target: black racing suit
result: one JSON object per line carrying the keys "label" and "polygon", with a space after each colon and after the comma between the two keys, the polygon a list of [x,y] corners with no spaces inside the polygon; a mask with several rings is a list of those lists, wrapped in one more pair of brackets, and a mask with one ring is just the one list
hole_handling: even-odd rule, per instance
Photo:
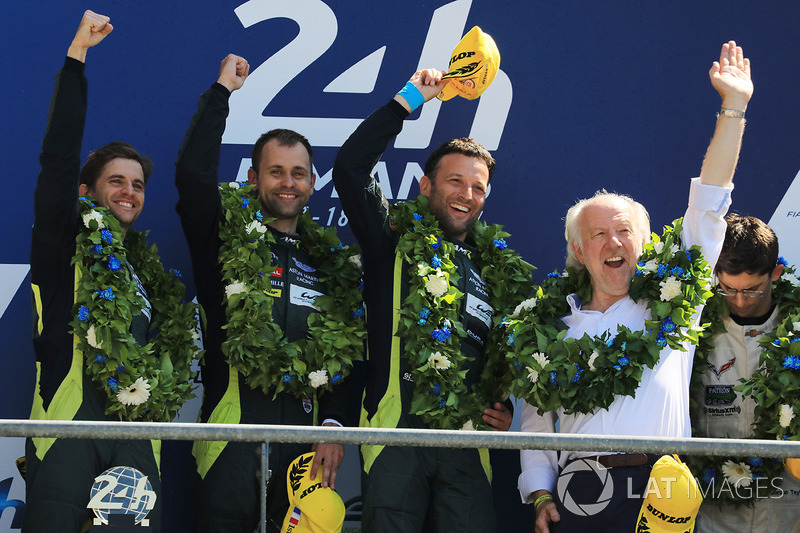
{"label": "black racing suit", "polygon": [[[313,425],[312,401],[296,398],[288,393],[279,393],[275,399],[249,387],[246,379],[227,363],[221,349],[225,336],[224,290],[219,263],[219,224],[223,214],[218,188],[218,172],[222,137],[228,112],[229,90],[216,82],[200,99],[176,162],[176,183],[179,193],[178,211],[190,250],[198,299],[207,319],[203,325],[205,354],[201,373],[204,390],[201,421],[219,423],[244,423]],[[260,443],[196,442],[193,450],[201,478],[200,531],[253,532],[260,516]],[[326,289],[319,281],[308,255],[298,246],[300,238],[270,229],[278,243],[271,246],[273,260],[278,267],[272,277],[274,322],[281,327],[290,342],[306,337],[307,319],[313,308],[292,296],[292,291],[306,288],[324,295]],[[291,461],[299,455],[310,451],[311,445],[271,443],[269,454],[269,468],[273,472],[268,489],[268,523],[270,530],[279,531],[288,506],[285,472]],[[348,426],[346,390],[341,383],[334,392],[321,396],[317,422],[332,419]]]}
{"label": "black racing suit", "polygon": [[[84,75],[84,63],[68,57],[57,76],[40,157],[41,168],[34,197],[34,223],[31,248],[31,277],[34,311],[34,345],[37,361],[37,382],[30,419],[47,420],[119,420],[105,414],[105,396],[85,372],[84,355],[75,348],[69,324],[72,319],[78,272],[71,264],[76,248],[76,236],[82,223],[79,215],[78,196],[81,146],[86,115],[88,83]],[[26,505],[23,529],[26,533],[47,532],[78,532],[91,514],[87,507],[94,478],[113,466],[132,466],[147,475],[157,496],[156,507],[147,515],[153,530],[160,531],[161,488],[159,468],[160,441],[132,440],[92,440],[29,438],[26,442]],[[140,345],[145,345],[150,320],[144,313],[133,319],[130,330]]]}
{"label": "black racing suit", "polygon": [[[364,408],[361,425],[376,427],[425,428],[421,418],[409,412],[414,386],[402,339],[394,336],[397,312],[408,294],[408,266],[395,251],[401,235],[391,227],[387,202],[371,172],[388,145],[399,133],[408,112],[397,102],[391,101],[364,120],[339,150],[333,170],[333,179],[353,232],[362,247],[365,285],[364,292],[368,321],[368,354]],[[361,446],[365,473],[362,477],[363,510],[362,527],[365,532],[422,532],[426,518],[434,531],[491,531],[495,529],[487,450],[428,448],[395,448],[379,446]],[[458,289],[464,293],[460,319],[468,334],[461,339],[461,350],[468,358],[467,387],[479,378],[482,368],[482,357],[492,318],[469,312],[477,301],[484,310],[491,309],[486,286],[480,277],[481,268],[473,261],[474,248],[470,244],[450,239],[455,246],[454,260],[460,277]]]}

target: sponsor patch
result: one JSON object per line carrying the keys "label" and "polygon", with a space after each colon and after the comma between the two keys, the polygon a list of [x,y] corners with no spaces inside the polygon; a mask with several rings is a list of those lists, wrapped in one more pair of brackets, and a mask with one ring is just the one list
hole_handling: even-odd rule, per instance
{"label": "sponsor patch", "polygon": [[467,314],[475,317],[483,322],[487,327],[491,327],[491,323],[494,312],[493,308],[487,303],[471,294],[467,294],[466,309]]}
{"label": "sponsor patch", "polygon": [[731,369],[734,365],[736,358],[734,357],[724,364],[723,363],[718,370],[710,361],[706,361],[707,366],[717,378],[719,380],[722,374]]}
{"label": "sponsor patch", "polygon": [[294,526],[298,526],[301,514],[301,513],[300,509],[298,507],[294,507],[292,514],[289,519],[289,524],[293,525]]}
{"label": "sponsor patch", "polygon": [[733,385],[708,385],[706,388],[704,404],[707,406],[725,406],[732,405],[736,399],[737,395],[733,389]]}
{"label": "sponsor patch", "polygon": [[267,295],[273,298],[280,298],[282,293],[282,289],[272,287],[266,291],[265,292]]}
{"label": "sponsor patch", "polygon": [[306,272],[315,272],[316,270],[315,268],[305,264],[297,260],[296,258],[292,257],[292,260],[298,268]]}
{"label": "sponsor patch", "polygon": [[271,276],[276,278],[280,278],[283,276],[283,272],[282,267],[276,267],[274,271],[272,272]]}
{"label": "sponsor patch", "polygon": [[305,413],[308,414],[312,412],[313,406],[312,400],[309,398],[304,398],[302,399],[302,403]]}
{"label": "sponsor patch", "polygon": [[296,285],[290,283],[290,304],[294,305],[310,307],[318,311],[320,310],[314,305],[316,298],[323,294],[317,291]]}

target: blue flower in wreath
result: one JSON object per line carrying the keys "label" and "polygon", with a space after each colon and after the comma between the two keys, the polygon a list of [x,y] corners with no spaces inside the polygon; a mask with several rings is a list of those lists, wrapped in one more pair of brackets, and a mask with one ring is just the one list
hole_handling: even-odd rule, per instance
{"label": "blue flower in wreath", "polygon": [[507,246],[506,242],[502,239],[497,239],[493,241],[494,246],[499,249],[505,249],[508,247]]}
{"label": "blue flower in wreath", "polygon": [[613,368],[618,371],[621,371],[622,369],[622,367],[618,364],[616,365],[614,365]]}
{"label": "blue flower in wreath", "polygon": [[656,276],[659,278],[663,278],[667,273],[668,269],[667,265],[661,265],[660,264],[656,272]]}
{"label": "blue flower in wreath", "polygon": [[777,262],[785,266],[789,266],[789,265],[785,258],[781,256],[779,256]]}
{"label": "blue flower in wreath", "polygon": [[118,391],[118,381],[116,378],[112,377],[108,377],[107,379],[107,383],[110,388],[114,391]]}
{"label": "blue flower in wreath", "polygon": [[365,311],[363,306],[359,305],[353,310],[352,315],[355,318],[360,318],[364,316],[365,316]]}
{"label": "blue flower in wreath", "polygon": [[690,251],[685,251],[686,256],[687,260],[691,262],[693,259],[692,260],[692,255]]}
{"label": "blue flower in wreath", "polygon": [[416,212],[414,213],[413,214],[413,218],[418,221],[422,221],[423,217],[422,215]]}
{"label": "blue flower in wreath", "polygon": [[343,378],[341,372],[338,372],[332,376],[330,380],[331,385],[332,384],[337,384],[342,381]]}
{"label": "blue flower in wreath", "polygon": [[175,269],[170,269],[170,273],[172,273],[175,277],[180,278],[182,277],[182,273],[179,270]]}
{"label": "blue flower in wreath", "polygon": [[610,337],[606,342],[606,346],[608,347],[612,347],[614,345],[615,339],[614,337]]}
{"label": "blue flower in wreath", "polygon": [[115,370],[116,373],[119,373],[124,372],[125,368],[123,364],[122,366],[121,363]]}
{"label": "blue flower in wreath", "polygon": [[670,273],[677,278],[681,278],[685,277],[686,273],[684,269],[678,266],[675,267],[670,270]]}
{"label": "blue flower in wreath", "polygon": [[431,337],[435,340],[440,342],[444,342],[448,340],[450,336],[450,330],[443,328],[439,329],[435,329],[431,334]]}
{"label": "blue flower in wreath", "polygon": [[87,321],[90,315],[88,307],[81,305],[78,311],[78,318],[82,321]]}
{"label": "blue flower in wreath", "polygon": [[666,338],[665,338],[659,334],[659,335],[655,342],[656,345],[662,348],[666,346],[667,344]]}
{"label": "blue flower in wreath", "polygon": [[247,208],[249,205],[249,199],[245,198],[243,201],[242,208]]}
{"label": "blue flower in wreath", "polygon": [[437,238],[436,242],[431,245],[432,249],[436,251],[438,251],[441,247],[441,239],[437,237]]}
{"label": "blue flower in wreath", "polygon": [[775,339],[772,344],[777,347],[781,347],[780,346],[781,343],[779,338],[777,339]]}
{"label": "blue flower in wreath", "polygon": [[703,471],[703,482],[707,485],[711,483],[712,481],[716,479],[716,471],[712,468],[704,468]]}
{"label": "blue flower in wreath", "polygon": [[431,263],[432,267],[436,269],[440,268],[442,263],[441,259],[439,258],[437,254],[434,254],[433,259],[432,257]]}
{"label": "blue flower in wreath", "polygon": [[626,366],[629,364],[629,360],[627,357],[623,356],[618,359],[618,364],[620,367],[625,366]]}
{"label": "blue flower in wreath", "polygon": [[283,374],[282,378],[282,382],[285,383],[289,383],[293,381],[294,379],[294,377],[287,372]]}
{"label": "blue flower in wreath", "polygon": [[515,358],[514,361],[514,366],[516,370],[521,371],[522,369],[522,367],[519,362],[517,358]]}
{"label": "blue flower in wreath", "polygon": [[363,279],[360,279],[359,282],[358,287],[357,287],[359,291],[363,291],[364,289],[364,284]]}
{"label": "blue flower in wreath", "polygon": [[103,249],[102,245],[98,244],[92,247],[93,252],[98,254],[102,254],[103,250]]}
{"label": "blue flower in wreath", "polygon": [[79,198],[80,201],[94,208],[95,207],[96,207],[94,203],[87,197],[82,196],[82,197]]}
{"label": "blue flower in wreath", "polygon": [[256,211],[255,217],[259,222],[263,221],[263,215],[259,209],[258,211]]}
{"label": "blue flower in wreath", "polygon": [[111,231],[105,229],[101,231],[101,236],[104,242],[109,243],[109,244],[113,242],[113,235],[112,235]]}
{"label": "blue flower in wreath", "polygon": [[95,355],[94,360],[96,362],[100,363],[104,363],[107,361],[108,357],[100,354],[99,353]]}
{"label": "blue flower in wreath", "polygon": [[672,320],[671,318],[667,317],[662,323],[660,327],[661,331],[666,333],[670,333],[676,329],[676,325],[675,324]]}
{"label": "blue flower in wreath", "polygon": [[576,371],[576,375],[572,378],[571,383],[575,383],[579,380],[581,376],[583,371],[580,366],[576,363],[575,362]]}
{"label": "blue flower in wreath", "polygon": [[440,383],[436,382],[433,387],[434,388],[428,388],[427,390],[430,394],[435,395],[439,395],[441,388]]}
{"label": "blue flower in wreath", "polygon": [[557,371],[551,371],[550,376],[550,383],[554,386],[556,386]]}
{"label": "blue flower in wreath", "polygon": [[121,267],[121,263],[118,258],[117,258],[112,254],[108,257],[107,266],[108,270],[113,271],[118,271]]}
{"label": "blue flower in wreath", "polygon": [[624,353],[626,351],[627,347],[627,341],[624,341],[621,345],[621,349]]}
{"label": "blue flower in wreath", "polygon": [[796,337],[795,337],[790,340],[790,344],[800,341],[800,338]]}
{"label": "blue flower in wreath", "polygon": [[425,325],[427,322],[427,320],[423,318],[420,318],[417,323],[421,326]]}
{"label": "blue flower in wreath", "polygon": [[547,274],[547,279],[549,279],[558,278],[560,275],[558,271],[554,271]]}
{"label": "blue flower in wreath", "polygon": [[513,333],[510,333],[507,338],[507,342],[508,344],[513,346],[515,338]]}
{"label": "blue flower in wreath", "polygon": [[426,319],[429,317],[431,310],[429,307],[425,306],[424,305],[420,311],[419,316],[424,319]]}
{"label": "blue flower in wreath", "polygon": [[446,406],[446,402],[445,399],[441,398],[439,401],[439,408],[442,409]]}
{"label": "blue flower in wreath", "polygon": [[99,295],[101,299],[105,299],[109,301],[113,301],[115,297],[114,293],[113,292],[113,288],[109,287],[103,290],[95,289],[95,293]]}
{"label": "blue flower in wreath", "polygon": [[783,364],[783,366],[787,368],[792,370],[796,370],[800,369],[800,358],[794,355],[790,355],[785,357]]}
{"label": "blue flower in wreath", "polygon": [[763,459],[760,457],[748,457],[747,460],[750,465],[754,467],[759,467],[763,465]]}

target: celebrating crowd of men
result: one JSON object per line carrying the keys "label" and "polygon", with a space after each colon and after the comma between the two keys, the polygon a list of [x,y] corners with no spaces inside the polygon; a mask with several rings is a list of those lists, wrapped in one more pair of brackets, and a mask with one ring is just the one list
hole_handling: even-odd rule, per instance
{"label": "celebrating crowd of men", "polygon": [[[311,368],[311,339],[324,324],[320,303],[344,290],[328,272],[313,244],[323,230],[302,218],[315,184],[312,147],[302,134],[281,128],[264,133],[254,144],[247,184],[219,184],[220,151],[231,94],[246,83],[250,64],[231,53],[222,62],[216,82],[202,94],[176,161],[177,208],[191,256],[203,338],[201,423],[439,428],[462,427],[509,431],[513,407],[500,380],[487,387],[488,356],[514,337],[498,331],[533,307],[526,292],[514,301],[501,300],[491,258],[503,252],[511,265],[526,265],[498,239],[484,239],[486,225],[479,221],[496,163],[489,151],[473,139],[455,138],[431,152],[419,183],[421,197],[403,206],[390,206],[371,172],[410,114],[453,82],[434,69],[417,71],[398,94],[364,120],[340,148],[333,170],[333,181],[361,251],[363,304],[351,309],[354,318],[366,317],[365,331],[353,337],[359,348],[328,371]],[[123,383],[124,365],[107,370],[118,375],[96,380],[91,368],[109,366],[109,327],[121,327],[148,361],[157,327],[151,316],[163,286],[151,282],[130,246],[108,255],[116,224],[122,241],[141,212],[152,163],[126,143],[114,142],[93,151],[81,169],[80,152],[87,105],[86,54],[113,30],[108,17],[86,11],[57,78],[44,139],[35,198],[31,266],[36,328],[37,384],[31,418],[65,420],[139,420],[157,380]],[[760,363],[759,339],[783,320],[782,295],[771,293],[783,270],[773,232],[757,219],[727,215],[744,126],[744,114],[753,91],[749,62],[734,41],[725,43],[709,74],[722,99],[722,108],[698,178],[692,179],[679,237],[682,254],[695,245],[715,272],[726,312],[712,352],[699,355],[708,366],[699,386],[689,391],[697,337],[671,341],[671,318],[662,319],[654,364],[642,365],[636,388],[588,411],[565,405],[545,410],[535,394],[521,397],[522,432],[691,437],[693,424],[699,436],[752,437],[755,406],[735,390],[736,410],[699,409],[690,416],[690,396],[703,407],[722,381],[731,388],[754,374]],[[497,527],[492,503],[491,474],[487,450],[369,446],[361,447],[363,509],[362,529],[369,532],[494,531]],[[561,320],[559,339],[609,338],[624,330],[646,332],[654,320],[650,299],[633,297],[632,280],[650,267],[639,260],[651,236],[648,211],[631,197],[602,191],[572,206],[566,214],[567,267],[577,281]],[[629,531],[642,527],[638,494],[646,493],[656,457],[648,454],[522,450],[519,490],[523,502],[534,505],[536,532]],[[87,508],[94,479],[112,466],[131,466],[146,476],[153,502],[147,514],[151,530],[159,532],[162,503],[159,441],[30,439],[26,447],[27,503],[23,531],[81,531],[88,519]],[[195,442],[198,531],[251,532],[258,527],[262,503],[259,447],[245,442]],[[322,468],[322,490],[333,490],[345,451],[341,444],[270,444],[267,530],[279,531],[289,508],[285,471],[297,456],[314,449],[311,478]],[[760,506],[728,509],[705,505],[697,521],[700,531],[772,531],[798,521],[797,507],[767,510]],[[561,472],[576,460],[589,461],[608,471],[615,489],[599,513],[576,512],[570,501],[598,501],[605,484],[586,478],[570,483],[567,502],[556,486]],[[562,379],[545,353],[523,371],[535,387]],[[191,382],[191,374],[168,371],[163,361],[177,356],[156,354],[160,382]],[[120,273],[117,285],[93,286],[91,277],[102,268]],[[693,307],[680,328],[699,330],[704,300]],[[573,383],[604,363],[593,358],[566,375]],[[615,369],[622,371],[638,353],[621,346]],[[106,267],[80,266],[85,249],[96,255]],[[124,309],[105,324],[99,318],[113,303]],[[260,289],[243,275],[253,263]],[[276,374],[278,351],[291,368]],[[117,401],[132,409],[128,418],[111,406]],[[83,294],[98,307],[80,305],[75,294]]]}

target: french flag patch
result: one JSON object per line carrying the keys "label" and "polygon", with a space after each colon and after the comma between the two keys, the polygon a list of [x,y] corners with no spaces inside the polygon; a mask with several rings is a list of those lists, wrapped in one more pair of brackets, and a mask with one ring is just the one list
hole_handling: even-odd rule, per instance
{"label": "french flag patch", "polygon": [[296,507],[295,507],[290,518],[289,519],[289,524],[296,526],[298,527],[301,514],[300,508]]}

